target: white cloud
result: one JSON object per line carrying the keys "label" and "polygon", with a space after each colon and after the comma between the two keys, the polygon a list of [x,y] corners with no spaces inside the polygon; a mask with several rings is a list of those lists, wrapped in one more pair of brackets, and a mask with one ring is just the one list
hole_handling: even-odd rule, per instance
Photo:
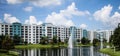
{"label": "white cloud", "polygon": [[34,16],[30,16],[28,20],[25,21],[26,24],[36,24],[37,22],[36,18]]}
{"label": "white cloud", "polygon": [[30,16],[28,20],[25,20],[25,24],[42,24],[42,21],[38,21],[37,23],[37,20],[35,16]]}
{"label": "white cloud", "polygon": [[120,11],[120,6],[118,8]]}
{"label": "white cloud", "polygon": [[6,0],[8,4],[19,4],[25,1],[23,0]]}
{"label": "white cloud", "polygon": [[108,25],[112,27],[116,27],[118,24],[119,22],[120,24],[120,13],[119,12],[115,12],[111,17],[107,24]]}
{"label": "white cloud", "polygon": [[46,18],[45,22],[49,23],[53,23],[55,25],[59,25],[72,26],[74,25],[73,21],[70,19],[74,17],[72,16],[82,16],[89,15],[89,12],[87,11],[80,11],[75,7],[75,3],[72,3],[71,5],[66,8],[68,9],[60,10],[60,13],[52,12],[50,16],[49,14]]}
{"label": "white cloud", "polygon": [[36,6],[42,7],[46,6],[55,5],[61,5],[61,0],[29,0],[30,2],[31,3]]}
{"label": "white cloud", "polygon": [[7,23],[20,22],[19,19],[18,19],[10,14],[5,13],[4,16],[4,21]]}
{"label": "white cloud", "polygon": [[108,5],[109,6],[105,6],[100,10],[96,11],[93,15],[95,19],[96,20],[104,22],[107,22],[109,18],[110,14],[112,10],[112,6]]}
{"label": "white cloud", "polygon": [[22,9],[25,11],[30,12],[31,12],[33,8],[34,7],[29,6]]}
{"label": "white cloud", "polygon": [[[111,28],[115,28],[118,24],[119,22],[120,24],[120,13],[118,12],[114,12],[114,14],[112,16],[111,13],[113,7],[109,5],[108,6],[104,6],[101,10],[96,11],[93,15],[95,20],[97,20],[103,22],[104,25],[105,23],[105,26]],[[111,15],[111,16],[110,17],[110,15]]]}
{"label": "white cloud", "polygon": [[37,25],[39,25],[43,23],[42,21],[38,21]]}
{"label": "white cloud", "polygon": [[85,29],[87,28],[87,25],[86,24],[82,24],[81,23],[80,28]]}
{"label": "white cloud", "polygon": [[44,7],[54,5],[61,5],[62,1],[63,0],[6,0],[8,4],[19,4],[25,2],[27,2],[33,4],[35,6]]}

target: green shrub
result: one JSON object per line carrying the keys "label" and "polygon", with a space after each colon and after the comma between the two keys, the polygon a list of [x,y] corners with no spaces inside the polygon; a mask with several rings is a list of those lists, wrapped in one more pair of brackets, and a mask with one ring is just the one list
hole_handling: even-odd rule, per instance
{"label": "green shrub", "polygon": [[7,53],[9,51],[2,49],[1,48],[0,53]]}

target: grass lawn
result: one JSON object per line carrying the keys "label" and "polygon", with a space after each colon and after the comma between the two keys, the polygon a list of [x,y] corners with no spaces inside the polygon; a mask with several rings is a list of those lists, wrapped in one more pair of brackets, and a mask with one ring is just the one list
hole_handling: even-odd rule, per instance
{"label": "grass lawn", "polygon": [[58,44],[54,45],[48,44],[47,45],[35,44],[29,44],[27,45],[17,45],[14,47],[18,49],[31,48],[58,48],[60,46],[66,47],[68,45],[64,44],[66,45],[56,45]]}
{"label": "grass lawn", "polygon": [[[14,51],[10,51],[7,53],[0,52],[0,56],[18,56],[19,54],[19,53]],[[1,51],[2,51],[2,50],[1,49]]]}
{"label": "grass lawn", "polygon": [[78,44],[74,46],[92,46],[94,44],[84,44],[86,45],[81,44]]}
{"label": "grass lawn", "polygon": [[[16,45],[15,48],[20,49],[33,48],[56,48],[63,47],[67,47],[69,45],[65,44],[60,44],[62,45],[54,44],[56,45],[48,44],[44,45],[40,44],[28,44],[26,45]],[[94,44],[84,44],[86,45],[81,44],[78,44],[74,46],[92,46]]]}
{"label": "grass lawn", "polygon": [[[49,44],[45,45],[39,44],[29,44],[27,45],[16,45],[15,48],[20,49],[24,49],[29,48],[27,49],[32,48],[56,48],[63,47],[67,47],[69,45],[65,44],[58,45],[58,44],[53,45]],[[88,44],[84,45],[83,44],[79,44],[74,46],[92,46],[92,44]]]}
{"label": "grass lawn", "polygon": [[104,48],[106,49],[101,49],[100,52],[107,54],[111,56],[120,56],[120,51],[115,51],[114,53],[114,50],[110,48]]}

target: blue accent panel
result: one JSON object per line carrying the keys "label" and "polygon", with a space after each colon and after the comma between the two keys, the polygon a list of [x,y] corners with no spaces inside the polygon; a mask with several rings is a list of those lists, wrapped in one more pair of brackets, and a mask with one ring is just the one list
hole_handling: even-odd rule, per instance
{"label": "blue accent panel", "polygon": [[13,34],[14,35],[12,36],[17,35],[21,36],[21,23],[16,22],[12,24],[12,28],[13,32],[12,31]]}
{"label": "blue accent panel", "polygon": [[87,30],[83,30],[83,37],[87,37],[85,38],[89,37],[87,35]]}
{"label": "blue accent panel", "polygon": [[71,26],[69,30],[70,30],[70,33],[72,33],[73,37],[76,38],[76,27],[75,26]]}

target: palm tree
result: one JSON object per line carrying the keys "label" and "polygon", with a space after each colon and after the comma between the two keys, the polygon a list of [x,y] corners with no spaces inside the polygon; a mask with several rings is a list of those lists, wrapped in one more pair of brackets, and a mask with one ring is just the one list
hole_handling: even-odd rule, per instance
{"label": "palm tree", "polygon": [[8,51],[9,51],[9,50],[14,48],[14,44],[12,39],[7,35],[6,34],[5,38],[2,43],[2,49],[4,49]]}
{"label": "palm tree", "polygon": [[1,34],[3,35],[0,35],[0,48],[2,48],[2,43],[5,38],[5,35]]}

